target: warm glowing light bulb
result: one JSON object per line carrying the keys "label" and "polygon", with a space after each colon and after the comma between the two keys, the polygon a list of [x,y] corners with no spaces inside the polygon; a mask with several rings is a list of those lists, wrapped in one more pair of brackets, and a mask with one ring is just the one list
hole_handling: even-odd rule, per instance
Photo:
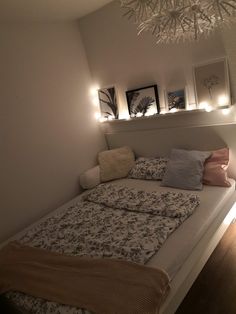
{"label": "warm glowing light bulb", "polygon": [[208,105],[207,105],[205,109],[207,113],[208,112],[211,112],[213,110],[212,106]]}
{"label": "warm glowing light bulb", "polygon": [[209,106],[208,102],[204,102],[206,101],[202,102],[199,104],[199,109],[205,109]]}
{"label": "warm glowing light bulb", "polygon": [[218,97],[218,105],[220,106],[224,106],[228,104],[228,97],[224,95],[222,95]]}
{"label": "warm glowing light bulb", "polygon": [[154,106],[153,107],[149,109],[145,115],[146,116],[151,116],[155,114],[156,114],[156,110]]}
{"label": "warm glowing light bulb", "polygon": [[166,110],[161,110],[160,114],[164,114],[163,115],[167,113]]}
{"label": "warm glowing light bulb", "polygon": [[123,111],[119,113],[119,119],[124,119],[129,120],[130,118],[130,116],[128,112],[127,111]]}
{"label": "warm glowing light bulb", "polygon": [[97,107],[99,106],[99,99],[98,94],[99,86],[95,85],[94,86],[90,88],[90,90],[91,100],[94,106]]}
{"label": "warm glowing light bulb", "polygon": [[99,86],[97,85],[95,85],[90,88],[90,92],[91,96],[97,96],[99,88]]}
{"label": "warm glowing light bulb", "polygon": [[101,114],[98,112],[97,111],[94,115],[96,120],[100,120],[101,118]]}

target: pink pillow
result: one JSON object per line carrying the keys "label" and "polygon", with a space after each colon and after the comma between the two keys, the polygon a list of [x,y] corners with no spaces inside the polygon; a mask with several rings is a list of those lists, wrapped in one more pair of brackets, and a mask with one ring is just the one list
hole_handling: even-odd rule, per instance
{"label": "pink pillow", "polygon": [[203,177],[203,183],[209,185],[228,187],[232,186],[228,179],[227,173],[227,169],[229,164],[229,150],[228,148],[224,148],[212,152],[212,153],[211,157],[207,159],[206,164],[205,162]]}

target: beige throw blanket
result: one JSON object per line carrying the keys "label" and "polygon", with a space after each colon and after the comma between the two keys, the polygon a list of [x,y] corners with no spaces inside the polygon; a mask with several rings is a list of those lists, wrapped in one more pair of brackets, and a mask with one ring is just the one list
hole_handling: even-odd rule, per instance
{"label": "beige throw blanket", "polygon": [[169,291],[169,283],[168,276],[163,271],[129,262],[111,259],[94,259],[63,255],[41,249],[23,246],[13,241],[0,251],[0,294],[13,290],[22,292],[56,302],[87,309],[97,314],[154,314],[158,313],[161,304]]}

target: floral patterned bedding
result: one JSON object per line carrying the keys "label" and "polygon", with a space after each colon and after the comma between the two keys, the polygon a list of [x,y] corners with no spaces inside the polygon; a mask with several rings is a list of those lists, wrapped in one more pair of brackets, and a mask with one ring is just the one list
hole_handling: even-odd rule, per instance
{"label": "floral patterned bedding", "polygon": [[135,179],[156,180],[162,180],[166,171],[167,165],[167,164],[169,160],[168,158],[158,157],[154,158],[140,157],[135,161],[135,166],[131,169],[128,177],[131,178]]}
{"label": "floral patterned bedding", "polygon": [[[28,231],[18,240],[23,244],[50,250],[71,255],[118,258],[142,264],[144,264],[156,253],[167,238],[184,220],[188,218],[199,204],[199,199],[196,195],[177,192],[147,192],[141,191],[131,188],[109,184],[101,184],[89,193],[87,195],[85,199],[59,213],[53,215]],[[69,306],[59,304],[16,292],[11,292],[6,295],[18,306],[27,310],[31,313],[43,314],[47,313],[88,314],[91,312]]]}

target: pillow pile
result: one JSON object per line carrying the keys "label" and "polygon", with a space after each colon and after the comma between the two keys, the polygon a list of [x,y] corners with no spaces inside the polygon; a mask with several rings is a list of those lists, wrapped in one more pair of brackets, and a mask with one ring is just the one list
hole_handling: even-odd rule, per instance
{"label": "pillow pile", "polygon": [[126,177],[134,179],[157,180],[162,180],[161,186],[165,186],[190,190],[201,190],[204,184],[217,186],[230,187],[231,185],[227,175],[227,170],[229,163],[229,148],[224,148],[211,152],[198,151],[194,150],[192,151],[180,149],[172,149],[170,159],[162,157],[150,158],[144,157],[140,157],[135,161],[134,152],[128,147],[123,147],[101,152],[98,156],[99,166],[90,169],[80,176],[80,183],[83,188],[87,189],[95,187],[99,183]]}
{"label": "pillow pile", "polygon": [[205,160],[211,156],[211,152],[196,151],[190,151],[179,149],[172,149],[170,159],[168,163],[166,172],[161,185],[166,186],[190,190],[202,190],[203,186],[202,182],[204,166]]}
{"label": "pillow pile", "polygon": [[212,152],[212,154],[210,158],[206,161],[203,176],[203,183],[207,185],[212,185],[219,186],[228,187],[232,186],[228,179],[227,173],[227,169],[229,164],[229,149],[227,148],[223,148]]}
{"label": "pillow pile", "polygon": [[129,174],[129,178],[137,179],[154,180],[162,180],[163,177],[165,173],[168,160],[167,158],[158,157],[156,158],[149,158],[141,157],[136,160],[135,166],[131,169],[131,170]]}

